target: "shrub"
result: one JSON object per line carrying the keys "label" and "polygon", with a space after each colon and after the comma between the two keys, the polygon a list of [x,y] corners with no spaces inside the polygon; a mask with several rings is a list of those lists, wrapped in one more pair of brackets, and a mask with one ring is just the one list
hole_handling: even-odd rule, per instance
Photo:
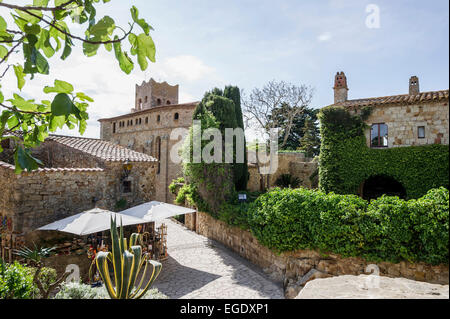
{"label": "shrub", "polygon": [[277,189],[262,195],[250,205],[247,213],[249,228],[261,244],[278,252],[292,251],[300,249],[316,249],[323,252],[331,252],[347,256],[362,257],[372,261],[384,261],[397,262],[404,260],[415,262],[421,261],[433,264],[448,263],[449,217],[449,191],[444,188],[430,190],[425,196],[417,200],[406,201],[397,197],[384,196],[369,203],[354,195],[341,195],[299,188],[301,189]]}
{"label": "shrub", "polygon": [[429,263],[436,264],[445,260],[448,262],[449,254],[448,250],[449,240],[449,191],[442,187],[440,188],[431,190],[423,197],[417,200],[408,202],[411,213],[411,217],[414,231],[417,235],[417,251],[421,260]]}
{"label": "shrub", "polygon": [[[62,286],[59,292],[55,295],[54,299],[110,299],[107,290],[103,287],[93,288],[89,285],[75,282],[70,282],[72,283],[67,283]],[[167,299],[168,297],[160,292],[156,289],[151,289],[140,299]]]}
{"label": "shrub", "polygon": [[[62,285],[59,292],[55,295],[54,299],[107,299],[103,297],[109,297],[106,290],[98,288],[93,288],[89,285],[84,284],[80,283],[72,282],[68,283]],[[101,293],[104,291],[105,294]]]}
{"label": "shrub", "polygon": [[16,262],[12,264],[7,264],[0,260],[0,299],[33,299],[38,292],[37,287],[33,283],[33,276],[34,272],[33,269],[22,265]]}

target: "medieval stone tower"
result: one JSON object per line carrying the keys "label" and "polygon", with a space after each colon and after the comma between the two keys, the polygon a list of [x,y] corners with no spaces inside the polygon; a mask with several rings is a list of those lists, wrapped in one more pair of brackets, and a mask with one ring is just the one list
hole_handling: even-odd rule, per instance
{"label": "medieval stone tower", "polygon": [[[168,187],[172,180],[182,175],[182,164],[173,160],[171,154],[177,154],[182,143],[179,128],[187,135],[188,130],[192,123],[193,114],[198,102],[179,104],[179,85],[172,86],[165,82],[159,83],[151,79],[136,86],[135,106],[130,113],[99,120],[101,125],[101,139],[115,143],[145,154],[153,156],[158,161],[155,182],[154,180],[156,194],[153,199],[166,202],[173,202],[173,195],[169,192]],[[178,131],[178,134],[171,134]]]}
{"label": "medieval stone tower", "polygon": [[333,88],[334,90],[334,103],[340,103],[348,100],[348,90],[347,79],[344,73],[345,72],[337,72],[336,76],[335,77],[335,83]]}
{"label": "medieval stone tower", "polygon": [[136,85],[135,107],[131,112],[136,112],[149,109],[156,107],[168,105],[174,105],[178,104],[179,92],[179,85],[172,86],[165,82],[159,83],[152,79],[148,82],[144,82],[140,85]]}

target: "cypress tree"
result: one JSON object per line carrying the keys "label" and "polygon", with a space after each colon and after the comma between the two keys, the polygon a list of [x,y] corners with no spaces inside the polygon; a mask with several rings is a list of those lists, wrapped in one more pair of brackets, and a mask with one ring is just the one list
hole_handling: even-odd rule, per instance
{"label": "cypress tree", "polygon": [[[244,163],[234,163],[233,168],[234,174],[234,178],[236,189],[240,191],[242,190],[246,190],[248,181],[248,164],[246,146],[246,141],[244,136]],[[234,102],[235,108],[235,112],[234,112],[236,119],[237,127],[244,129],[243,112],[242,114],[240,89],[235,86],[226,86],[224,92],[224,96],[230,99]]]}

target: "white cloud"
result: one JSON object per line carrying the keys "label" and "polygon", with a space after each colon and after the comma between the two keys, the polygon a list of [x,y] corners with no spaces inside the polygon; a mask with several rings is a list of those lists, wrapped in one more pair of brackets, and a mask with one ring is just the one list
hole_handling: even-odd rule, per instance
{"label": "white cloud", "polygon": [[325,32],[321,34],[317,37],[317,40],[320,42],[325,42],[331,40],[332,36],[333,35],[329,32]]}
{"label": "white cloud", "polygon": [[214,76],[215,72],[215,69],[211,67],[206,65],[203,61],[198,58],[194,56],[188,55],[178,55],[180,56],[171,57],[163,59],[160,63],[156,63],[152,71],[164,78],[172,78],[176,79],[180,81],[187,81],[191,82],[200,80],[206,77]]}

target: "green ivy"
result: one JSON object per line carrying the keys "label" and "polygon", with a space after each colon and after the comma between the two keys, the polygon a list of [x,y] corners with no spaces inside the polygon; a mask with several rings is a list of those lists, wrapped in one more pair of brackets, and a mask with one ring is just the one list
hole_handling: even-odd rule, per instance
{"label": "green ivy", "polygon": [[381,261],[398,262],[402,260],[417,262],[421,261],[433,264],[448,263],[449,252],[448,248],[449,234],[449,191],[443,187],[431,190],[421,199],[405,201],[396,197],[383,196],[369,203],[355,195],[342,195],[305,189],[276,189],[259,197],[249,208],[247,213],[249,228],[261,244],[278,252],[293,251],[301,249],[310,249],[336,253],[346,257],[362,257],[370,261]]}
{"label": "green ivy", "polygon": [[433,145],[402,147],[383,149],[372,149],[367,146],[364,134],[365,125],[364,120],[368,116],[370,109],[365,110],[361,116],[354,116],[342,108],[338,107],[323,108],[320,113],[322,142],[320,158],[320,189],[326,192],[333,192],[341,194],[358,194],[358,189],[363,182],[372,176],[381,175],[390,176],[402,184],[406,191],[408,198],[417,198],[426,194],[428,190],[442,186],[449,188],[449,149],[447,145]]}

